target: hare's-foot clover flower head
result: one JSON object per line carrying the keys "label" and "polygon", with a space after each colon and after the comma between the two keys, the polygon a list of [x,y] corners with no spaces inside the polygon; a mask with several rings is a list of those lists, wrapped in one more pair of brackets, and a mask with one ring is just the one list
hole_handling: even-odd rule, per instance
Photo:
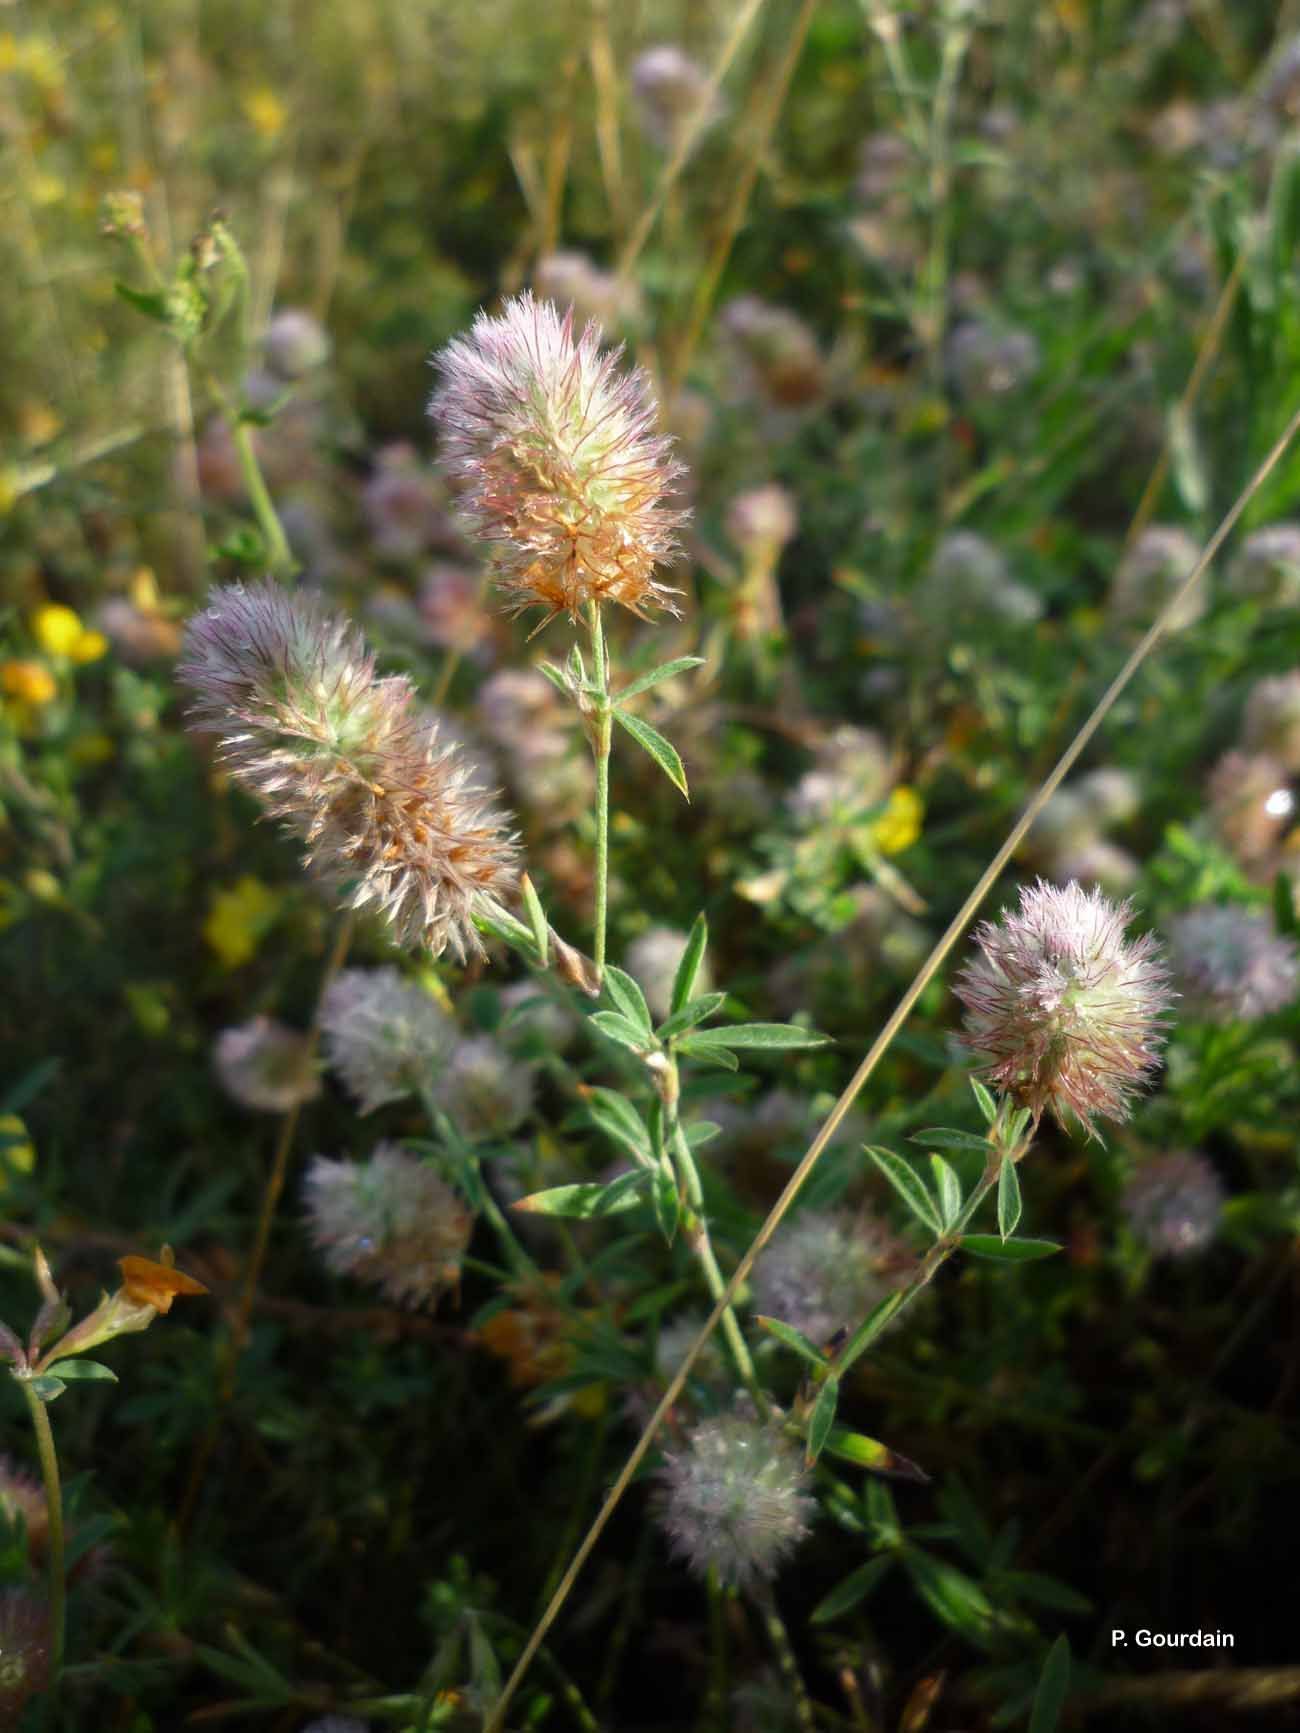
{"label": "hare's-foot clover flower head", "polygon": [[396,1303],[416,1308],[434,1304],[443,1292],[458,1284],[461,1260],[470,1238],[473,1217],[432,1166],[392,1143],[382,1143],[365,1163],[315,1157],[304,1185],[311,1237],[332,1270],[373,1284]]}
{"label": "hare's-foot clover flower head", "polygon": [[225,1092],[242,1106],[263,1112],[284,1112],[319,1095],[320,1080],[311,1061],[309,1040],[304,1035],[260,1014],[243,1025],[223,1030],[216,1040],[213,1057],[214,1067]]}
{"label": "hare's-foot clover flower head", "polygon": [[726,533],[750,564],[765,568],[773,568],[783,548],[794,538],[798,528],[798,509],[793,495],[780,484],[770,483],[738,494],[730,501],[725,518]]}
{"label": "hare's-foot clover flower head", "polygon": [[365,1113],[415,1092],[433,1080],[457,1040],[452,1021],[420,986],[403,978],[395,967],[345,970],[328,988],[322,1008],[321,1025],[328,1061]]}
{"label": "hare's-foot clover flower head", "polygon": [[[1146,529],[1120,563],[1114,575],[1107,607],[1114,621],[1127,625],[1146,627],[1184,583],[1201,557],[1198,543],[1188,532],[1176,526],[1156,525]],[[1168,623],[1169,631],[1187,629],[1201,618],[1207,604],[1206,582],[1202,578],[1178,604]]]}
{"label": "hare's-foot clover flower head", "polygon": [[1204,905],[1172,919],[1169,929],[1171,959],[1176,979],[1185,996],[1188,1013],[1216,1022],[1259,1019],[1285,1007],[1295,998],[1300,979],[1300,954],[1293,942],[1275,933],[1270,915],[1232,905]]}
{"label": "hare's-foot clover flower head", "polygon": [[1142,1161],[1123,1189],[1121,1208],[1136,1239],[1156,1256],[1183,1256],[1201,1249],[1211,1241],[1217,1229],[1224,1198],[1223,1187],[1207,1159],[1195,1153],[1174,1153]]}
{"label": "hare's-foot clover flower head", "polygon": [[464,1137],[474,1140],[505,1137],[517,1128],[532,1110],[534,1091],[534,1069],[524,1060],[511,1055],[490,1036],[479,1036],[461,1042],[453,1052],[435,1087],[434,1098]]}
{"label": "hare's-foot clover flower head", "polygon": [[701,1577],[713,1566],[724,1583],[742,1589],[772,1578],[781,1563],[807,1533],[816,1502],[803,1491],[805,1479],[799,1447],[770,1424],[739,1412],[709,1418],[691,1431],[683,1448],[668,1453],[660,1477],[662,1488],[658,1514],[673,1551]]}
{"label": "hare's-foot clover flower head", "polygon": [[374,906],[388,919],[400,943],[424,945],[436,955],[449,946],[459,956],[483,950],[472,922],[479,900],[508,894],[517,877],[515,844],[502,816],[471,780],[471,773],[454,749],[440,744],[437,724],[419,709],[405,677],[381,678],[356,628],[342,616],[325,616],[312,601],[266,583],[222,587],[188,627],[179,677],[194,695],[190,726],[217,735],[223,766],[306,844],[306,863],[329,885],[347,893],[350,907]]}
{"label": "hare's-foot clover flower head", "polygon": [[464,486],[463,501],[472,528],[496,546],[495,576],[516,613],[537,605],[545,611],[540,625],[562,613],[576,620],[588,602],[615,601],[643,618],[655,606],[675,611],[672,591],[655,581],[655,567],[674,555],[682,512],[667,496],[679,471],[667,438],[655,431],[656,408],[645,372],[620,368],[621,352],[602,353],[600,328],[591,322],[575,337],[573,316],[527,294],[508,302],[500,318],[480,313],[468,337],[454,340],[434,360],[442,379],[430,406],[441,433],[443,462]]}
{"label": "hare's-foot clover flower head", "polygon": [[1017,1102],[1039,1113],[1049,1108],[1064,1122],[1072,1116],[1089,1128],[1096,1117],[1124,1120],[1130,1111],[1131,1096],[1150,1078],[1163,1041],[1163,1017],[1171,1001],[1167,971],[1150,934],[1131,941],[1124,936],[1132,906],[1111,903],[1098,891],[1085,892],[1076,882],[1059,887],[1041,881],[1021,890],[1019,911],[1004,911],[1001,923],[984,922],[975,934],[979,955],[960,972],[953,990],[966,1008],[967,1045],[984,1061],[988,1077]]}
{"label": "hare's-foot clover flower head", "polygon": [[325,364],[331,353],[330,337],[313,316],[302,309],[288,308],[277,312],[271,320],[264,339],[264,357],[268,367],[281,381],[297,381]]}
{"label": "hare's-foot clover flower head", "polygon": [[792,1325],[816,1344],[825,1346],[839,1329],[859,1323],[890,1291],[904,1282],[915,1261],[906,1246],[883,1224],[868,1216],[809,1209],[778,1230],[753,1266],[751,1304],[755,1312]]}
{"label": "hare's-foot clover flower head", "polygon": [[1270,756],[1283,769],[1293,775],[1300,771],[1300,668],[1287,674],[1261,680],[1254,686],[1246,707],[1243,729],[1243,740],[1248,752]]}
{"label": "hare's-foot clover flower head", "polygon": [[1289,606],[1300,602],[1300,523],[1279,523],[1261,528],[1245,538],[1227,571],[1227,586],[1234,595],[1270,606]]}
{"label": "hare's-foot clover flower head", "polygon": [[1210,827],[1220,842],[1255,877],[1271,876],[1272,856],[1295,819],[1296,801],[1285,767],[1269,754],[1231,750],[1220,758],[1210,773],[1207,786]]}
{"label": "hare's-foot clover flower head", "polygon": [[716,100],[711,102],[707,78],[702,68],[675,44],[663,44],[645,50],[634,62],[631,72],[632,93],[640,122],[647,135],[661,150],[668,151],[678,143],[684,130],[698,118],[706,124],[716,118],[718,111]]}

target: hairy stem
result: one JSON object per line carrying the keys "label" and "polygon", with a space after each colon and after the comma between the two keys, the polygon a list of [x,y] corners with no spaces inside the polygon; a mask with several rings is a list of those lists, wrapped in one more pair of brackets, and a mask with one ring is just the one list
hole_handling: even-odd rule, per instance
{"label": "hairy stem", "polygon": [[261,471],[253,440],[253,428],[237,416],[233,423],[232,433],[243,479],[258,525],[267,547],[269,572],[276,577],[285,578],[292,576],[297,566]]}
{"label": "hairy stem", "polygon": [[609,697],[609,668],[599,603],[592,600],[587,607],[595,679],[599,692],[592,743],[596,772],[596,839],[593,959],[597,981],[603,978],[606,950],[608,879],[609,792],[609,763],[611,751],[613,718]]}
{"label": "hairy stem", "polygon": [[18,1379],[26,1400],[36,1438],[48,1513],[48,1569],[51,1639],[49,1696],[53,1705],[64,1663],[66,1622],[65,1548],[62,1491],[56,1450],[47,1406],[32,1388],[30,1379]]}

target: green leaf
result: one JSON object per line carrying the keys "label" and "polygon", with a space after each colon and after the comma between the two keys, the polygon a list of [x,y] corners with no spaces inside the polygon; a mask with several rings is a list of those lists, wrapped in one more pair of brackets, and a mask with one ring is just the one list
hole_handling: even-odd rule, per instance
{"label": "green leaf", "polygon": [[932,1153],[929,1158],[934,1177],[942,1224],[945,1232],[959,1216],[963,1200],[960,1180],[950,1164],[940,1155]]}
{"label": "green leaf", "polygon": [[56,1400],[64,1391],[66,1386],[60,1378],[52,1374],[44,1374],[30,1379],[30,1388],[40,1401],[48,1404]]}
{"label": "green leaf", "polygon": [[778,1051],[814,1048],[827,1044],[829,1038],[795,1025],[770,1023],[748,1023],[701,1031],[689,1037],[693,1051],[702,1051],[713,1045],[724,1046],[729,1049]]}
{"label": "green leaf", "polygon": [[937,1127],[924,1130],[909,1137],[909,1142],[931,1147],[978,1151],[987,1157],[989,1150],[989,1140],[985,1137],[956,1128]]}
{"label": "green leaf", "polygon": [[648,1035],[653,1033],[653,1023],[642,989],[629,974],[611,965],[606,965],[603,985],[619,1011]]}
{"label": "green leaf", "polygon": [[917,1590],[941,1622],[981,1645],[985,1644],[998,1622],[994,1609],[981,1588],[974,1580],[956,1568],[916,1547],[907,1546],[903,1554],[905,1566]]}
{"label": "green leaf", "polygon": [[689,1001],[671,1015],[659,1027],[657,1032],[661,1040],[666,1041],[686,1032],[717,1012],[725,1002],[727,995],[722,992],[711,992]]}
{"label": "green leaf", "polygon": [[107,1366],[94,1360],[74,1358],[56,1361],[58,1369],[57,1377],[64,1381],[103,1381],[118,1382],[117,1375]]}
{"label": "green leaf", "polygon": [[612,1214],[635,1207],[645,1186],[646,1176],[643,1169],[619,1176],[609,1183],[576,1183],[546,1189],[517,1200],[511,1207],[522,1212],[579,1219],[590,1219]]}
{"label": "green leaf", "polygon": [[1005,1158],[1000,1169],[997,1191],[997,1212],[999,1231],[1002,1241],[1007,1242],[1018,1224],[1022,1213],[1022,1200],[1015,1162]]}
{"label": "green leaf", "polygon": [[833,1425],[837,1408],[840,1390],[839,1377],[831,1376],[823,1382],[815,1402],[809,1424],[805,1457],[806,1464],[810,1467],[816,1462],[824,1447]]}
{"label": "green leaf", "polygon": [[138,290],[121,281],[114,281],[114,291],[122,301],[131,306],[138,312],[158,323],[164,324],[168,323],[168,308],[166,296],[161,292],[147,292]]}
{"label": "green leaf", "polygon": [[992,1125],[997,1116],[998,1105],[991,1092],[983,1082],[977,1078],[973,1077],[968,1080],[982,1114],[988,1124]]}
{"label": "green leaf", "polygon": [[587,1093],[586,1106],[590,1117],[606,1135],[629,1150],[643,1166],[652,1165],[654,1157],[649,1135],[643,1122],[634,1107],[621,1096],[609,1089],[592,1087]]}
{"label": "green leaf", "polygon": [[665,1161],[655,1168],[652,1178],[652,1197],[657,1221],[667,1243],[671,1245],[675,1240],[681,1217],[681,1201],[675,1177],[669,1164]]}
{"label": "green leaf", "polygon": [[700,912],[692,926],[675,977],[672,991],[670,1009],[676,1015],[692,998],[708,942],[708,924],[704,914]]}
{"label": "green leaf", "polygon": [[615,707],[611,713],[622,728],[641,746],[685,797],[690,798],[684,769],[679,754],[666,738],[639,718]]}
{"label": "green leaf", "polygon": [[866,1151],[913,1214],[938,1238],[943,1230],[937,1209],[924,1184],[909,1163],[889,1149],[868,1146]]}
{"label": "green leaf", "polygon": [[1036,1690],[1027,1733],[1054,1733],[1069,1692],[1071,1660],[1069,1641],[1063,1632],[1056,1640],[1049,1651]]}
{"label": "green leaf", "polygon": [[704,1146],[721,1134],[723,1128],[715,1122],[702,1120],[682,1128],[688,1145],[692,1151]]}
{"label": "green leaf", "polygon": [[1084,1615],[1092,1611],[1092,1603],[1074,1589],[1052,1577],[1037,1572],[1003,1570],[997,1574],[997,1584],[1019,1597],[1036,1602],[1055,1611]]}
{"label": "green leaf", "polygon": [[615,702],[620,703],[649,689],[655,685],[704,664],[704,658],[693,656],[683,656],[659,665],[635,679],[615,695]]}
{"label": "green leaf", "polygon": [[860,1357],[881,1333],[901,1307],[905,1298],[903,1290],[896,1289],[881,1300],[864,1321],[857,1327],[838,1353],[841,1375]]}
{"label": "green leaf", "polygon": [[657,1043],[648,1028],[644,1029],[620,1013],[611,1011],[599,1011],[592,1014],[588,1021],[609,1038],[630,1049],[639,1056],[643,1057],[655,1048]]}
{"label": "green leaf", "polygon": [[553,664],[546,661],[541,661],[534,665],[566,699],[571,698],[571,693],[564,672]]}
{"label": "green leaf", "polygon": [[705,1042],[699,1034],[693,1033],[678,1039],[676,1045],[680,1052],[689,1056],[697,1056],[730,1071],[739,1071],[739,1061],[729,1049],[711,1041]]}
{"label": "green leaf", "polygon": [[996,1261],[1019,1263],[1045,1258],[1061,1250],[1061,1245],[1046,1240],[1025,1238],[1003,1240],[997,1235],[969,1234],[963,1236],[960,1243],[962,1249],[976,1256]]}
{"label": "green leaf", "polygon": [[537,949],[539,966],[546,969],[549,959],[549,926],[538,895],[528,874],[523,873],[520,886],[531,930]]}
{"label": "green leaf", "polygon": [[895,1562],[895,1554],[886,1553],[869,1561],[852,1572],[824,1597],[808,1617],[813,1625],[830,1623],[857,1605],[872,1592],[883,1579]]}
{"label": "green leaf", "polygon": [[921,1484],[928,1484],[931,1477],[916,1463],[885,1445],[880,1441],[855,1432],[833,1426],[825,1446],[828,1454],[874,1472]]}
{"label": "green leaf", "polygon": [[765,1315],[756,1315],[756,1321],[759,1327],[793,1350],[815,1367],[822,1369],[827,1363],[825,1355],[806,1337],[794,1327],[784,1322]]}

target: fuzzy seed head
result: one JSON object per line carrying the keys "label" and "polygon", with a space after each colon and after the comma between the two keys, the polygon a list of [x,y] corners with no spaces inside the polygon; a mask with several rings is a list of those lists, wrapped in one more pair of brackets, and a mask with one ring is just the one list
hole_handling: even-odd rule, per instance
{"label": "fuzzy seed head", "polygon": [[309,1167],[304,1188],[311,1237],[331,1269],[377,1286],[393,1302],[415,1308],[434,1305],[442,1293],[458,1284],[461,1258],[468,1245],[472,1226],[472,1215],[431,1166],[393,1143],[381,1143],[367,1161],[355,1162],[316,1156]]}
{"label": "fuzzy seed head", "polygon": [[[1147,626],[1189,576],[1200,558],[1200,546],[1188,532],[1176,526],[1156,525],[1145,530],[1119,565],[1114,575],[1107,607],[1113,620],[1124,625]],[[1168,630],[1185,630],[1202,617],[1207,605],[1207,585],[1202,578],[1182,600],[1168,622]]]}
{"label": "fuzzy seed head", "polygon": [[1245,538],[1227,572],[1227,586],[1234,595],[1267,606],[1290,606],[1300,602],[1300,523],[1280,523],[1259,529]]}
{"label": "fuzzy seed head", "polygon": [[1171,961],[1189,1013],[1214,1022],[1253,1021],[1282,1009],[1294,1001],[1300,981],[1300,953],[1292,941],[1275,933],[1270,915],[1233,905],[1203,905],[1173,919],[1169,928]]}
{"label": "fuzzy seed head", "polygon": [[772,565],[785,545],[792,540],[798,530],[798,512],[795,499],[787,489],[775,482],[743,492],[734,497],[728,507],[725,521],[728,536],[746,558],[757,563]]}
{"label": "fuzzy seed head", "polygon": [[667,151],[677,143],[685,129],[700,116],[706,123],[717,117],[717,103],[711,103],[706,75],[698,64],[676,45],[664,44],[647,49],[634,62],[631,74],[632,93],[641,123],[648,136],[662,150]]}
{"label": "fuzzy seed head", "polygon": [[217,735],[219,757],[229,773],[305,844],[305,863],[354,908],[371,905],[387,918],[399,943],[425,946],[436,956],[449,946],[457,956],[483,951],[472,920],[480,898],[509,895],[517,876],[515,844],[502,816],[472,782],[470,770],[453,748],[440,744],[437,723],[418,707],[405,677],[381,678],[356,628],[342,616],[325,616],[313,601],[270,584],[235,584],[215,590],[207,609],[189,623],[178,677],[193,693],[190,727]]}
{"label": "fuzzy seed head", "polygon": [[1290,673],[1261,680],[1254,686],[1246,707],[1243,731],[1244,744],[1250,753],[1269,755],[1283,769],[1293,775],[1300,771],[1300,668]]}
{"label": "fuzzy seed head", "polygon": [[769,1578],[808,1531],[815,1503],[803,1490],[805,1476],[798,1448],[773,1427],[741,1412],[707,1418],[689,1434],[684,1449],[668,1453],[660,1477],[662,1489],[658,1515],[673,1550],[697,1575],[704,1576],[712,1565],[724,1583],[742,1589]]}
{"label": "fuzzy seed head", "polygon": [[987,626],[991,619],[1011,625],[1034,623],[1042,614],[1042,602],[1036,593],[1013,577],[1003,552],[984,537],[972,531],[955,531],[943,537],[936,547],[928,570],[917,590],[916,611],[925,631],[934,632],[936,622],[945,622],[948,630]]}
{"label": "fuzzy seed head", "polygon": [[534,1074],[531,1065],[510,1054],[489,1035],[464,1040],[456,1047],[435,1088],[435,1099],[463,1136],[473,1141],[506,1137],[524,1121],[532,1110],[534,1094]]}
{"label": "fuzzy seed head", "polygon": [[307,1037],[261,1014],[242,1025],[223,1030],[216,1040],[213,1056],[214,1067],[223,1089],[238,1104],[256,1111],[282,1113],[319,1095],[320,1081],[311,1060]]}
{"label": "fuzzy seed head", "polygon": [[364,1113],[419,1091],[440,1070],[456,1040],[456,1027],[424,989],[402,977],[396,968],[345,969],[327,990],[322,1008],[321,1029],[328,1060]]}
{"label": "fuzzy seed head", "polygon": [[974,935],[979,955],[960,972],[953,990],[966,1008],[967,1045],[984,1061],[986,1075],[1017,1102],[1039,1113],[1049,1108],[1064,1123],[1072,1117],[1089,1129],[1096,1116],[1121,1121],[1129,1115],[1132,1095],[1149,1079],[1164,1041],[1163,1020],[1171,999],[1167,971],[1150,934],[1131,941],[1124,936],[1132,905],[1111,903],[1098,891],[1084,891],[1076,882],[1057,887],[1041,880],[1021,890],[1019,911],[1004,911],[1001,923],[984,922]]}
{"label": "fuzzy seed head", "polygon": [[621,351],[602,353],[602,332],[593,321],[575,338],[573,316],[527,294],[508,302],[500,318],[480,313],[468,337],[455,340],[434,359],[442,380],[430,407],[441,432],[443,462],[464,486],[463,503],[473,529],[496,547],[495,576],[515,614],[535,606],[545,610],[539,628],[561,612],[576,620],[588,602],[615,601],[643,618],[655,606],[676,612],[671,590],[655,581],[655,568],[675,554],[682,512],[665,496],[681,470],[671,455],[670,441],[655,430],[656,408],[645,372],[620,369]]}
{"label": "fuzzy seed head", "polygon": [[1209,1161],[1196,1153],[1174,1153],[1143,1161],[1124,1187],[1120,1206],[1135,1237],[1155,1256],[1183,1256],[1204,1248],[1212,1239],[1217,1229],[1224,1199],[1223,1187]]}
{"label": "fuzzy seed head", "polygon": [[905,1281],[915,1261],[905,1244],[882,1223],[865,1214],[808,1210],[778,1230],[753,1266],[751,1304],[755,1312],[792,1325],[817,1345],[825,1346],[839,1329],[860,1323],[888,1293]]}

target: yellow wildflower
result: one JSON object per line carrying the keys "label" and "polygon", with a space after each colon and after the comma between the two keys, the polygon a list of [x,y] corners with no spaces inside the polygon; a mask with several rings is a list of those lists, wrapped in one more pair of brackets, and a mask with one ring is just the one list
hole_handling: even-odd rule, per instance
{"label": "yellow wildflower", "polygon": [[287,117],[285,106],[277,94],[267,86],[259,86],[245,94],[242,103],[245,114],[253,129],[263,140],[272,141],[282,132]]}
{"label": "yellow wildflower", "polygon": [[255,877],[246,874],[232,886],[215,892],[202,931],[205,939],[227,969],[238,968],[254,955],[262,939],[273,924],[280,910],[281,897]]}
{"label": "yellow wildflower", "polygon": [[899,854],[912,845],[920,835],[924,806],[920,797],[914,789],[907,785],[900,785],[890,795],[883,812],[872,824],[870,829],[873,842],[883,855]]}
{"label": "yellow wildflower", "polygon": [[6,695],[25,705],[39,707],[52,702],[57,695],[57,683],[48,669],[38,661],[13,659],[0,664],[0,687]]}
{"label": "yellow wildflower", "polygon": [[107,639],[99,631],[86,628],[75,610],[61,604],[47,604],[37,610],[32,622],[33,633],[41,647],[48,655],[66,658],[77,663],[86,663],[100,658],[108,648]]}

